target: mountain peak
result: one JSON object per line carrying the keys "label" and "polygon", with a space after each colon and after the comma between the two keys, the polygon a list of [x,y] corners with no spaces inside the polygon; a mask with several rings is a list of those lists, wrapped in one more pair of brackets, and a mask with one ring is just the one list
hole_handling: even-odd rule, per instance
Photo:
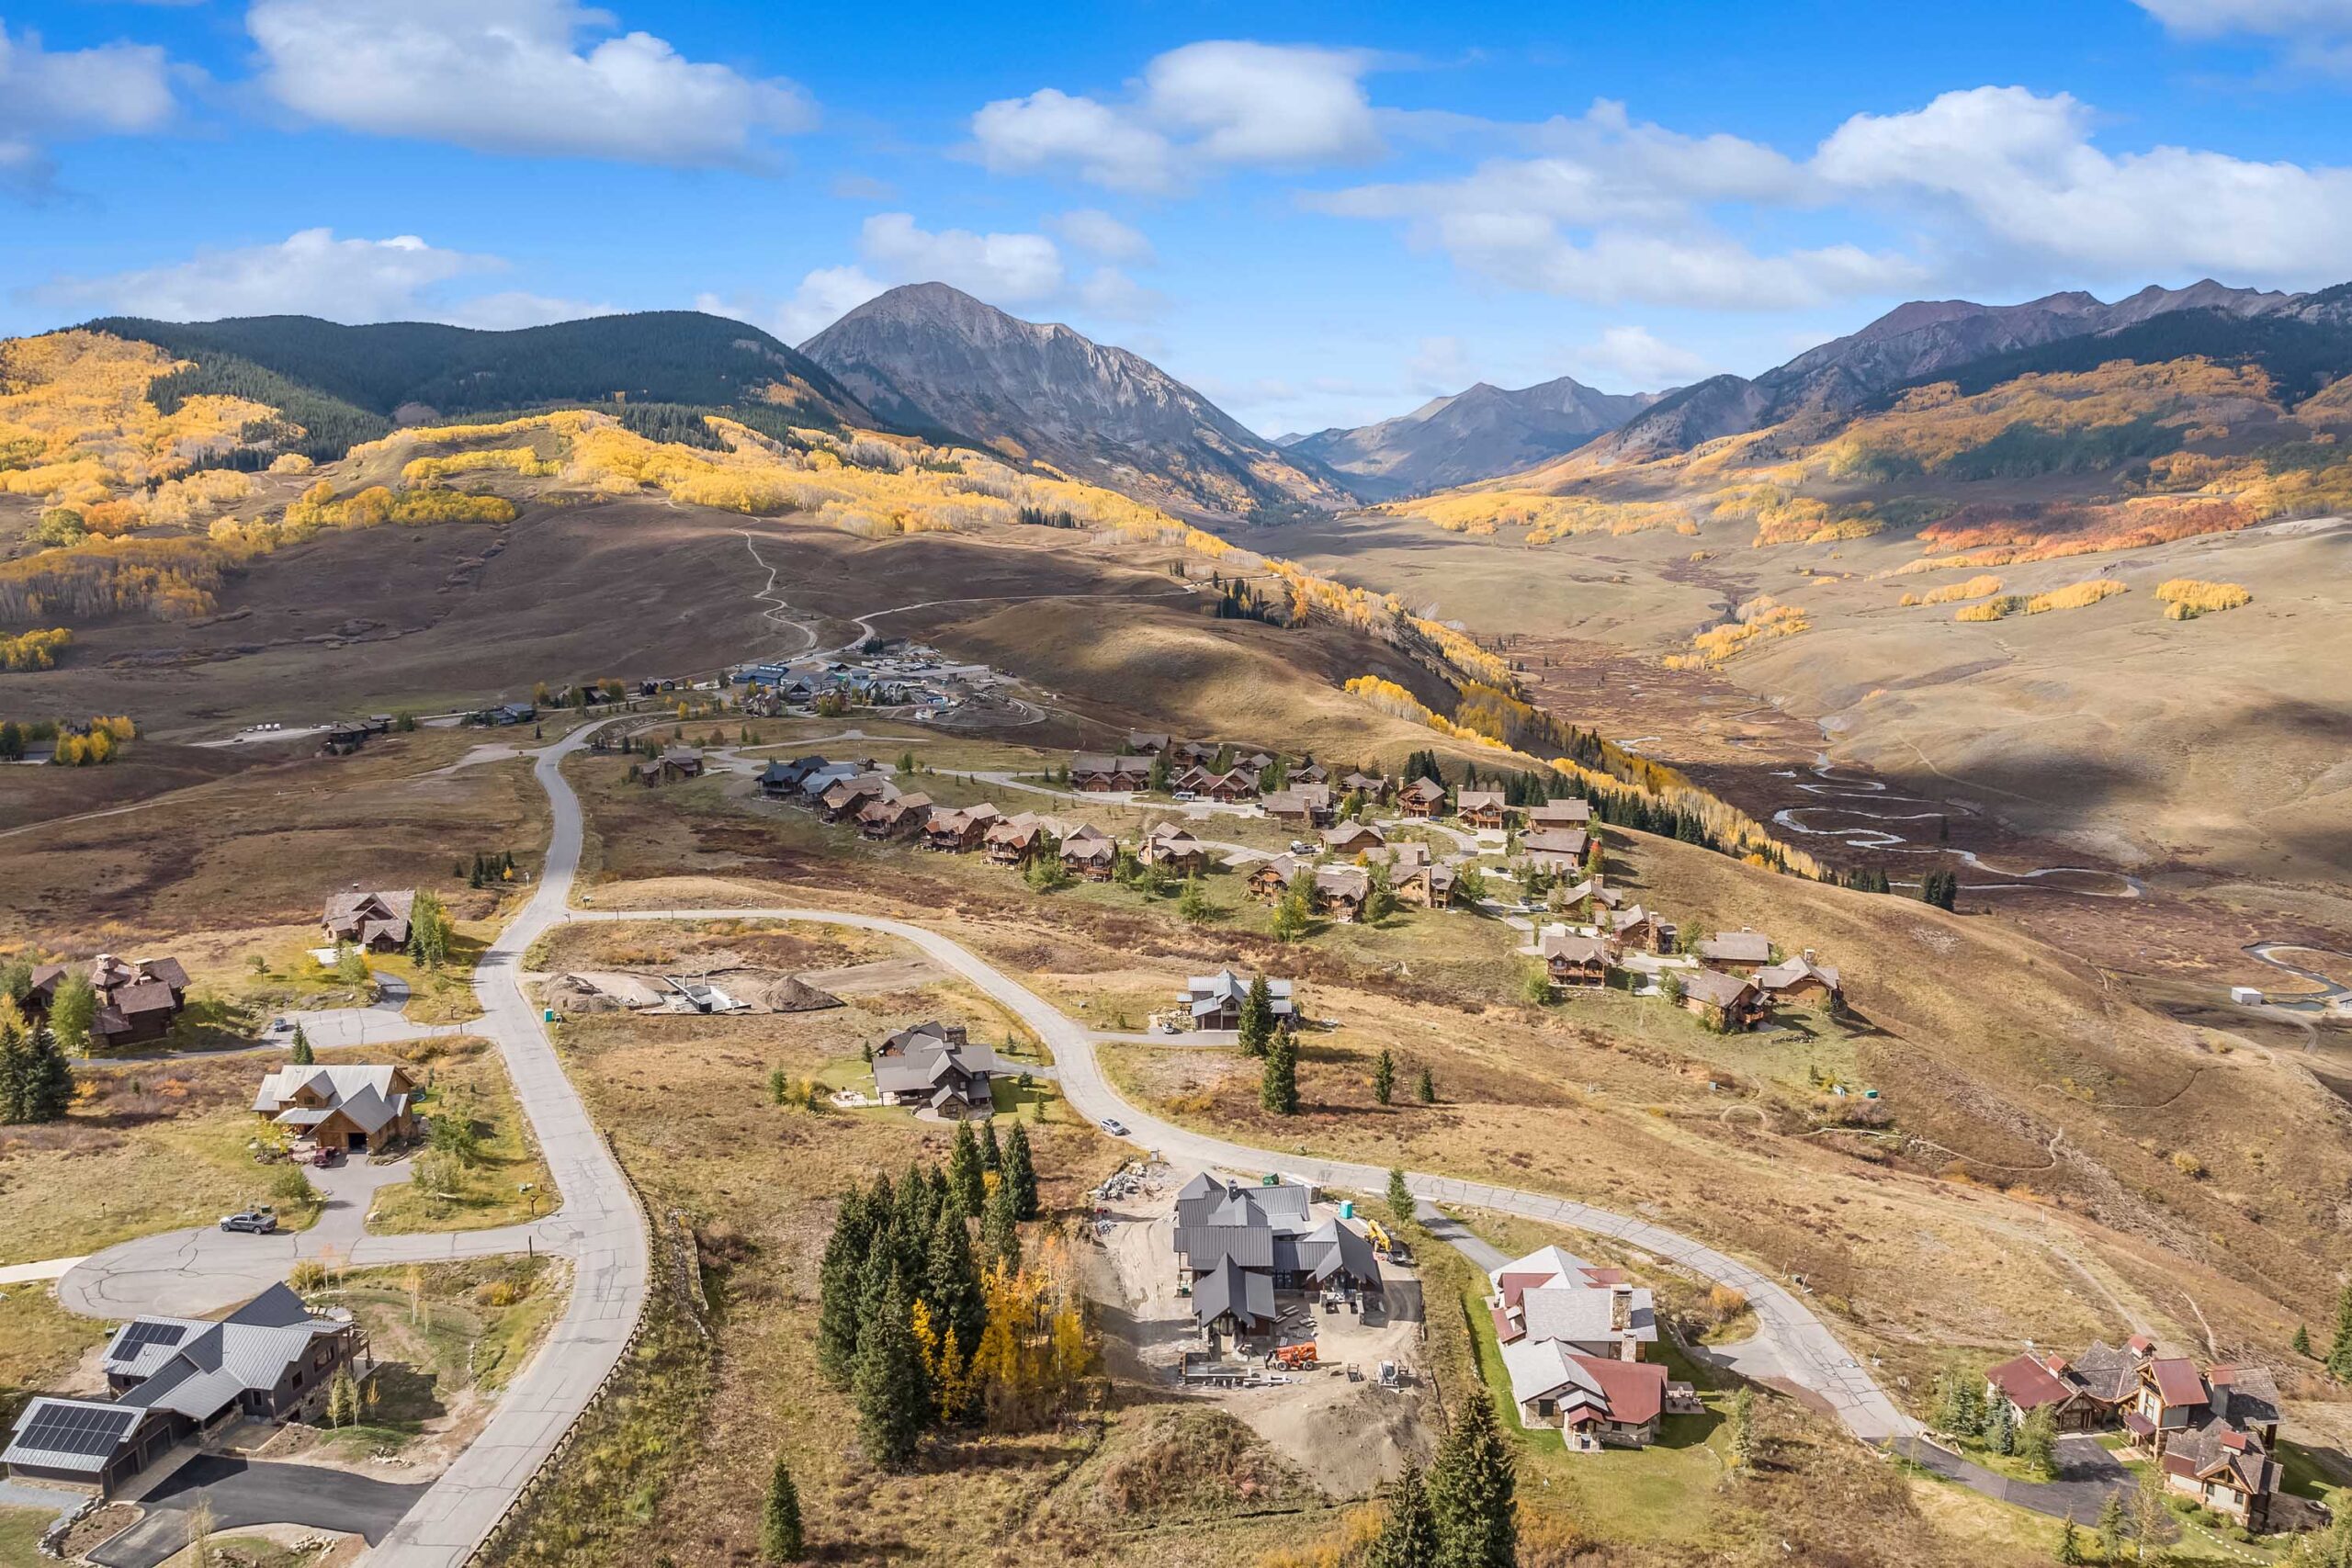
{"label": "mountain peak", "polygon": [[861,394],[871,409],[909,427],[989,446],[1016,459],[1036,459],[1157,504],[1185,512],[1232,516],[1270,505],[1338,506],[1349,499],[1329,478],[1297,463],[1159,367],[1125,349],[1098,344],[1067,325],[1023,321],[946,284],[903,285],[861,305],[808,341],[802,351]]}
{"label": "mountain peak", "polygon": [[1451,396],[1436,398],[1408,413],[1357,429],[1330,429],[1306,437],[1287,449],[1316,458],[1341,473],[1366,498],[1382,499],[1444,488],[1533,466],[1563,455],[1616,426],[1657,400],[1656,394],[1615,395],[1598,392],[1566,376],[1532,386],[1510,390],[1482,380]]}

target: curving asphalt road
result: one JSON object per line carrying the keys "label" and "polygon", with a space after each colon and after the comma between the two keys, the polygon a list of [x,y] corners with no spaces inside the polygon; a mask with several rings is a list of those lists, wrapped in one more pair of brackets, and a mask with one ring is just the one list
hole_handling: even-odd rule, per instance
{"label": "curving asphalt road", "polygon": [[[1723,1348],[1722,1360],[1747,1376],[1786,1382],[1819,1399],[1857,1437],[1872,1444],[1908,1437],[1918,1429],[1812,1311],[1776,1280],[1748,1264],[1660,1225],[1555,1196],[1409,1171],[1408,1188],[1422,1200],[1505,1213],[1606,1236],[1746,1292],[1758,1322],[1757,1336],[1741,1346]],[[1385,1169],[1253,1148],[1180,1128],[1125,1101],[1100,1073],[1093,1032],[955,942],[925,928],[886,918],[802,907],[643,911],[570,911],[570,919],[626,921],[772,919],[851,926],[898,936],[1019,1015],[1053,1050],[1064,1095],[1077,1111],[1094,1121],[1114,1116],[1130,1129],[1136,1143],[1180,1160],[1247,1171],[1281,1170],[1324,1186],[1376,1195],[1385,1190]]]}

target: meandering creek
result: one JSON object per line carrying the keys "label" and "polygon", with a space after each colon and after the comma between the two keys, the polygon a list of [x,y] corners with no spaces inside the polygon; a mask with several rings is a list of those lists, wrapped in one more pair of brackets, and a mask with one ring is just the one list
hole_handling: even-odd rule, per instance
{"label": "meandering creek", "polygon": [[[1786,807],[1773,813],[1774,825],[1798,834],[1836,839],[1849,848],[1905,854],[1944,855],[2000,880],[1963,883],[1964,892],[2032,890],[2041,878],[2082,878],[2065,883],[2062,890],[2088,897],[2132,898],[2146,897],[2146,886],[2138,878],[2105,868],[2063,865],[2019,869],[1995,864],[1975,852],[1939,842],[1924,844],[1882,825],[1813,825],[1805,818],[1859,818],[1868,824],[1941,822],[1955,814],[1974,815],[1974,809],[1962,803],[1944,803],[1893,794],[1885,781],[1839,775],[1825,753],[1812,766],[1813,782],[1798,782],[1793,787],[1824,802],[1868,801],[1871,805],[1817,804]],[[1920,806],[1926,809],[1905,813],[1874,808],[1900,805]],[[1804,775],[1790,770],[1774,775],[1800,781]]]}

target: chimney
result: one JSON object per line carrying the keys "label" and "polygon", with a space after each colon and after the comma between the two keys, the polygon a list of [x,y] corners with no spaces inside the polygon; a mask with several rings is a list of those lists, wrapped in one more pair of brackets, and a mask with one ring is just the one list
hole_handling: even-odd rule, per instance
{"label": "chimney", "polygon": [[1815,951],[1808,948],[1803,951],[1803,959],[1809,965],[1815,963]]}
{"label": "chimney", "polygon": [[1631,1328],[1634,1288],[1630,1283],[1619,1282],[1611,1285],[1611,1323],[1612,1330],[1621,1333]]}

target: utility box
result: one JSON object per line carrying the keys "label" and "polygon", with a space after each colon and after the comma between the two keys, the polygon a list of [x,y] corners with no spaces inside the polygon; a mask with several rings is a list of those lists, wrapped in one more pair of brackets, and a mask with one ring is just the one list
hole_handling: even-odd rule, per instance
{"label": "utility box", "polygon": [[2230,989],[2230,998],[2233,1004],[2245,1006],[2259,1006],[2265,1003],[2265,994],[2258,987],[2236,986]]}

